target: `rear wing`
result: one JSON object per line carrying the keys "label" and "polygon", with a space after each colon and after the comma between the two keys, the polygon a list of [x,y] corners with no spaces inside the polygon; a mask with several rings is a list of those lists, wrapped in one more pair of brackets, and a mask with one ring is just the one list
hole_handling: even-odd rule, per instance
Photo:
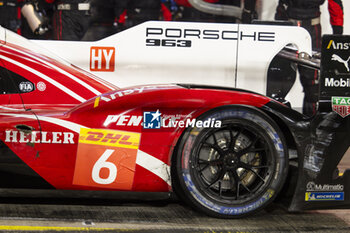
{"label": "rear wing", "polygon": [[334,35],[326,35],[323,37],[322,46],[321,69],[320,81],[319,102],[319,112],[327,112],[334,111],[344,118],[350,114],[350,36]]}

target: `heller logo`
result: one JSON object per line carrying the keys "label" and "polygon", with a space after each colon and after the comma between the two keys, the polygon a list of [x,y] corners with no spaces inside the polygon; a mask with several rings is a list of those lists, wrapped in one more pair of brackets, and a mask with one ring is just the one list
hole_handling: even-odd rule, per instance
{"label": "heller logo", "polygon": [[144,116],[143,128],[146,129],[157,129],[161,128],[161,114],[158,109],[156,112],[144,112]]}
{"label": "heller logo", "polygon": [[338,43],[333,40],[330,40],[327,46],[327,49],[331,49],[331,48],[335,50],[346,50],[350,49],[350,43],[347,42],[345,43],[338,42]]}
{"label": "heller logo", "polygon": [[98,71],[113,72],[115,69],[115,48],[113,47],[91,47],[90,52],[90,70],[93,71]]}
{"label": "heller logo", "polygon": [[350,97],[332,97],[332,107],[333,111],[337,112],[338,114],[344,118],[350,114]]}
{"label": "heller logo", "polygon": [[33,131],[26,133],[22,131],[18,131],[8,130],[4,132],[6,133],[6,135],[5,142],[26,143],[37,143],[64,144],[75,144],[74,138],[74,134],[70,132],[53,132],[37,131]]}

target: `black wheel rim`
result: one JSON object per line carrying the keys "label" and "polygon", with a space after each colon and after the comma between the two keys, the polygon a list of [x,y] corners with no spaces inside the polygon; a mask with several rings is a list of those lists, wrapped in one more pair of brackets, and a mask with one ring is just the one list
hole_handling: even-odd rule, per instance
{"label": "black wheel rim", "polygon": [[275,163],[275,159],[273,155],[273,142],[259,126],[243,120],[232,121],[224,123],[220,129],[209,129],[205,131],[199,139],[197,146],[192,155],[190,172],[194,179],[196,185],[202,194],[217,202],[228,205],[238,205],[259,198],[267,189],[272,178]]}

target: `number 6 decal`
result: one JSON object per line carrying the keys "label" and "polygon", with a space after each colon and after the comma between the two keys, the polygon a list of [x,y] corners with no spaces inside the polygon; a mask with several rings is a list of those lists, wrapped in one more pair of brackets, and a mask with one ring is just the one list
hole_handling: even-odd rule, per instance
{"label": "number 6 decal", "polygon": [[135,170],[137,152],[140,140],[140,133],[129,132],[125,131],[98,129],[88,129],[82,128],[80,132],[75,168],[74,169],[73,184],[83,186],[102,188],[120,190],[131,190],[132,188]]}
{"label": "number 6 decal", "polygon": [[[92,172],[92,180],[99,184],[109,184],[113,183],[116,179],[117,175],[117,169],[116,165],[111,162],[108,162],[107,159],[112,155],[115,150],[109,149],[107,149],[97,161],[93,167]],[[109,174],[107,178],[101,178],[100,176],[100,172],[102,168],[106,168],[109,170]]]}

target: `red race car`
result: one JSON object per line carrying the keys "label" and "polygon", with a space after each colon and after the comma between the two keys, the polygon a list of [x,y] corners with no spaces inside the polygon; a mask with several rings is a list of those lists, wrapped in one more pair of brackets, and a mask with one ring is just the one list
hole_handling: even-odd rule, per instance
{"label": "red race car", "polygon": [[300,150],[300,131],[306,136],[307,126],[298,123],[307,121],[303,115],[276,101],[264,96],[243,90],[191,85],[167,85],[141,86],[119,89],[82,70],[46,55],[28,41],[7,31],[7,41],[1,41],[0,52],[0,144],[0,188],[14,190],[74,190],[73,193],[95,191],[170,192],[175,191],[178,196],[205,213],[217,217],[240,217],[261,209],[273,201],[285,183],[289,165],[289,150]]}

